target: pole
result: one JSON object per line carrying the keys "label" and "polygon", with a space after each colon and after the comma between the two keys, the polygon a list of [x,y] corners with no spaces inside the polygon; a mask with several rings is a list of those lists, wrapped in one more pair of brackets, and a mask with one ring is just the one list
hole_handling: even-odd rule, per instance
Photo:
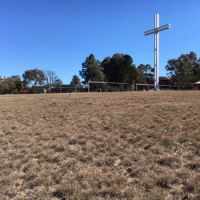
{"label": "pole", "polygon": [[89,82],[88,80],[88,93],[90,92],[90,88],[89,87],[90,87]]}
{"label": "pole", "polygon": [[155,32],[154,37],[154,88],[157,92],[159,89],[159,33],[157,29],[159,28],[159,14],[155,14],[154,23]]}

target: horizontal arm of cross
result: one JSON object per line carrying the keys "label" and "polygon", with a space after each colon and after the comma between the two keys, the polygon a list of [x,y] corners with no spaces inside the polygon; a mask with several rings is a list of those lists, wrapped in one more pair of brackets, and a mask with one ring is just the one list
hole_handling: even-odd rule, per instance
{"label": "horizontal arm of cross", "polygon": [[147,35],[158,33],[158,32],[166,30],[171,28],[171,24],[168,24],[161,26],[157,28],[149,30],[145,32],[144,33],[145,36],[149,36]]}

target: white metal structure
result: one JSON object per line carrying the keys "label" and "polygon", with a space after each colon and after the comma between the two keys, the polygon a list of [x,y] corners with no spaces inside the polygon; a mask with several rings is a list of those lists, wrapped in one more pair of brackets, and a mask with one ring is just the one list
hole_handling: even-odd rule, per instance
{"label": "white metal structure", "polygon": [[146,36],[153,34],[154,34],[154,88],[157,92],[159,89],[159,32],[166,30],[171,28],[171,26],[172,25],[168,24],[161,26],[159,26],[159,14],[155,14],[154,23],[154,29],[149,30],[145,32],[144,33],[145,37]]}
{"label": "white metal structure", "polygon": [[199,81],[193,84],[197,85],[200,85],[200,81]]}
{"label": "white metal structure", "polygon": [[[138,91],[138,87],[143,86],[145,87],[146,85],[147,90],[149,90],[154,87],[154,84],[144,84],[136,83],[136,91]],[[159,87],[172,89],[173,88],[178,88],[176,86],[172,85],[159,85]]]}
{"label": "white metal structure", "polygon": [[88,81],[88,92],[90,92],[90,85],[91,83],[104,84],[110,84],[123,85],[130,85],[127,83],[114,82],[110,82],[98,81]]}

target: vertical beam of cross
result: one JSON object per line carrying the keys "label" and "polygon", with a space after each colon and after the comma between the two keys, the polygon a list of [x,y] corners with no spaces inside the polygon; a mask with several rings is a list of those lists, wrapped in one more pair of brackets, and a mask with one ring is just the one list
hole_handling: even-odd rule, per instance
{"label": "vertical beam of cross", "polygon": [[159,89],[159,32],[155,30],[157,30],[159,26],[159,14],[155,14],[154,21],[154,27],[155,31],[154,38],[154,72],[155,70],[154,75],[154,87],[157,92]]}
{"label": "vertical beam of cross", "polygon": [[161,26],[159,26],[159,14],[155,14],[154,21],[154,29],[149,30],[144,33],[145,36],[152,35],[150,34],[154,34],[154,89],[157,91],[159,91],[159,60],[159,32],[165,30],[170,29],[172,25],[168,24]]}

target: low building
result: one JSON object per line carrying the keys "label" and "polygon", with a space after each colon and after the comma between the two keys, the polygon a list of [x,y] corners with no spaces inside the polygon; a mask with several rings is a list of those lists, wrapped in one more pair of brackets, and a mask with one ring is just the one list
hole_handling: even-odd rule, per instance
{"label": "low building", "polygon": [[199,81],[195,83],[194,82],[194,87],[195,89],[199,89],[200,91],[200,81]]}

